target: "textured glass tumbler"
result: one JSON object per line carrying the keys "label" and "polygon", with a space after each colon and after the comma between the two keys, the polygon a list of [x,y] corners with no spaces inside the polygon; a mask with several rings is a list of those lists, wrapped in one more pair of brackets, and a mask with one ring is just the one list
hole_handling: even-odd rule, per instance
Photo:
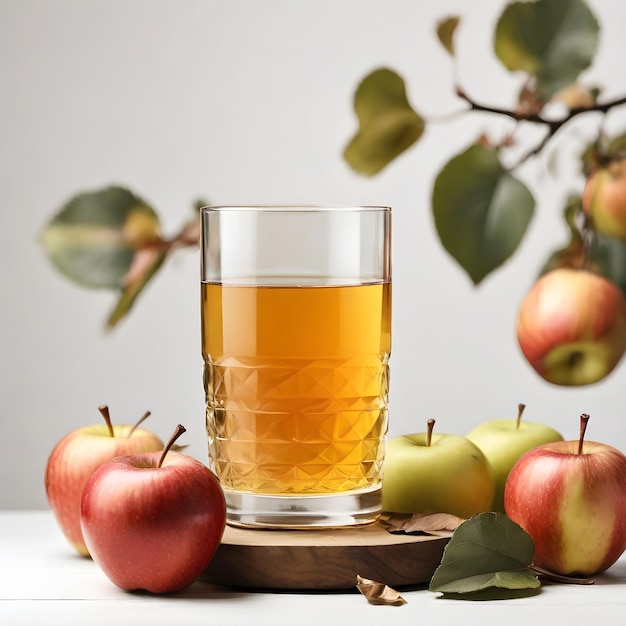
{"label": "textured glass tumbler", "polygon": [[375,522],[381,511],[381,480],[388,421],[389,360],[391,345],[391,212],[389,207],[324,207],[219,206],[202,208],[201,271],[201,322],[209,461],[225,492],[229,525],[274,528],[340,527]]}

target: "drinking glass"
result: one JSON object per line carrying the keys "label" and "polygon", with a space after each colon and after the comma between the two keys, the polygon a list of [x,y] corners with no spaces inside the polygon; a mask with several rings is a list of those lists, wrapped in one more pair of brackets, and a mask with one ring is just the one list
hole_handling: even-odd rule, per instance
{"label": "drinking glass", "polygon": [[388,421],[389,360],[391,345],[391,211],[390,207],[252,206],[214,206],[201,209],[201,322],[209,461],[225,492],[228,524],[247,527],[290,528],[340,527],[375,522],[381,511],[381,482]]}

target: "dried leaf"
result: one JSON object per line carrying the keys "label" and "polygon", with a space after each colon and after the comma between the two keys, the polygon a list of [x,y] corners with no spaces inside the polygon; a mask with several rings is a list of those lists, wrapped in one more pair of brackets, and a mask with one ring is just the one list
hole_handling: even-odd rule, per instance
{"label": "dried leaf", "polygon": [[427,514],[417,513],[408,517],[404,515],[396,514],[387,514],[378,522],[385,526],[386,530],[391,533],[420,534],[426,534],[440,536],[450,536],[452,532],[465,520],[452,514],[442,513]]}
{"label": "dried leaf", "polygon": [[438,38],[441,43],[451,56],[455,56],[454,43],[454,33],[461,19],[457,16],[451,16],[438,22],[436,31]]}
{"label": "dried leaf", "polygon": [[568,109],[589,108],[596,104],[596,100],[594,92],[589,88],[583,86],[578,83],[574,83],[559,92],[554,96],[553,100],[563,103]]}
{"label": "dried leaf", "polygon": [[406,600],[394,589],[382,583],[356,575],[357,582],[356,587],[361,593],[371,604],[380,605],[386,605],[399,606],[406,604]]}
{"label": "dried leaf", "polygon": [[542,579],[552,582],[567,584],[588,585],[594,584],[594,580],[586,577],[570,576],[566,576],[538,567],[531,563],[530,569],[533,571]]}

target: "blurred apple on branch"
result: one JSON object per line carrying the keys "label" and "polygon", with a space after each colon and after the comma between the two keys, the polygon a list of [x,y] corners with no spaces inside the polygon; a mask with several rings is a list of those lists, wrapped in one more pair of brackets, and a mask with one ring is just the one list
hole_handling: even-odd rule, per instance
{"label": "blurred apple on branch", "polygon": [[[600,25],[584,0],[533,0],[506,4],[496,23],[493,42],[494,55],[507,71],[521,78],[510,109],[492,105],[475,98],[459,79],[455,35],[461,24],[460,16],[445,17],[436,26],[436,36],[451,60],[451,89],[463,107],[453,117],[474,115],[486,120],[508,120],[506,131],[484,132],[445,163],[433,182],[431,209],[438,238],[445,249],[476,286],[515,254],[533,217],[541,190],[533,191],[519,177],[519,169],[534,160],[550,171],[550,160],[556,153],[574,155],[580,162],[580,181],[563,188],[563,221],[568,239],[563,247],[549,253],[537,269],[537,278],[551,271],[569,268],[597,274],[626,294],[626,130],[608,136],[604,125],[608,113],[626,105],[626,95],[603,99],[600,87],[585,85],[578,79],[593,64],[600,39]],[[156,211],[130,190],[120,187],[110,187],[75,195],[60,210],[45,227],[42,241],[55,268],[84,287],[114,289],[120,296],[106,323],[112,329],[129,311],[142,291],[175,249],[199,245],[199,221],[197,212],[172,239],[162,237]],[[363,78],[354,92],[354,105],[358,126],[342,155],[353,172],[374,177],[422,138],[435,124],[410,103],[403,77],[392,69],[381,66]],[[622,347],[610,366],[587,364],[592,376],[545,376],[549,368],[533,367],[547,381],[561,385],[583,385],[597,382],[609,374],[625,351]],[[580,134],[570,146],[562,140],[566,129],[574,130],[582,116],[598,120],[597,130],[582,146]],[[622,329],[626,322],[616,317],[609,326]],[[557,303],[567,316],[568,301]],[[579,342],[594,343],[594,337],[580,337]],[[552,152],[546,163],[539,161],[550,148]],[[545,129],[540,139],[530,128]],[[587,350],[590,359],[603,351]],[[615,307],[616,315],[623,315],[622,305]]]}

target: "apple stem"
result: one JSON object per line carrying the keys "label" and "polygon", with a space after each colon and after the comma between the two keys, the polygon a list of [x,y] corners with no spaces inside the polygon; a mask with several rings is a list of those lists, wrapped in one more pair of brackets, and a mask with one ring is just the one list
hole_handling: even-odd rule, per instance
{"label": "apple stem", "polygon": [[427,423],[427,429],[426,444],[429,448],[430,447],[432,442],[432,436],[435,423],[435,419],[429,419]]}
{"label": "apple stem", "polygon": [[592,271],[592,262],[591,253],[596,240],[595,232],[592,219],[587,216],[581,232],[581,236],[583,247],[583,258],[581,268],[586,271]]}
{"label": "apple stem", "polygon": [[518,405],[518,413],[516,423],[516,429],[520,429],[519,428],[523,413],[525,409],[525,404],[521,403],[519,404]]}
{"label": "apple stem", "polygon": [[109,434],[112,437],[114,437],[114,430],[111,422],[109,409],[107,405],[102,405],[98,407],[98,410],[102,416],[106,423],[108,428]]}
{"label": "apple stem", "polygon": [[132,427],[127,436],[129,438],[131,437],[133,433],[145,419],[151,415],[151,411],[146,411],[136,424]]}
{"label": "apple stem", "polygon": [[580,432],[578,450],[578,455],[582,454],[583,450],[583,443],[587,425],[590,417],[589,414],[583,413],[580,417]]}
{"label": "apple stem", "polygon": [[179,437],[186,431],[185,427],[179,424],[165,446],[162,453],[156,468],[160,468],[167,454],[170,450],[172,446]]}

